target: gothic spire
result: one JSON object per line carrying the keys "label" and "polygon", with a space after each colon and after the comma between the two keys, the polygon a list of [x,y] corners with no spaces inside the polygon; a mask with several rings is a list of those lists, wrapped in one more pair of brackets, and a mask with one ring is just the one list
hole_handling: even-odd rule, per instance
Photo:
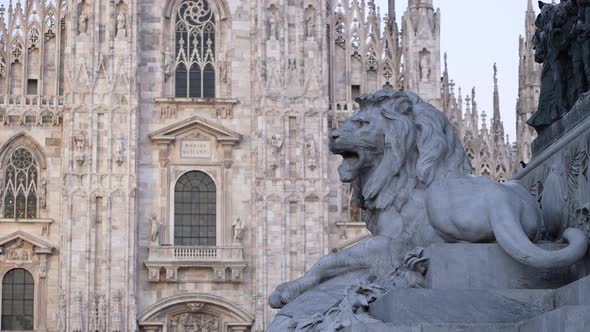
{"label": "gothic spire", "polygon": [[497,71],[497,67],[496,63],[494,63],[493,68],[493,73],[494,71],[493,78],[494,82],[493,103],[493,107],[494,111],[493,116],[493,121],[500,120],[500,115],[499,94],[498,84]]}
{"label": "gothic spire", "polygon": [[497,66],[495,62],[493,67],[494,75],[493,77],[494,81],[493,104],[493,109],[494,109],[493,113],[492,124],[492,131],[494,138],[495,143],[500,142],[504,137],[504,130],[503,125],[501,119],[499,98],[499,94],[497,74]]}
{"label": "gothic spire", "polygon": [[395,21],[396,14],[395,9],[395,0],[388,0],[388,15],[391,23]]}

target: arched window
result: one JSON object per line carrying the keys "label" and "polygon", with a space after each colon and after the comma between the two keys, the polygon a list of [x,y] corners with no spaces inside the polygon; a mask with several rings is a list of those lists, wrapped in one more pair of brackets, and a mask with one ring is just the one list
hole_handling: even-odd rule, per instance
{"label": "arched window", "polygon": [[33,330],[34,292],[34,283],[32,275],[27,271],[23,269],[13,269],[4,276],[2,283],[2,311],[1,322],[2,330],[17,330],[21,331],[26,330]]}
{"label": "arched window", "polygon": [[6,162],[6,166],[4,172],[4,189],[3,193],[4,213],[4,218],[13,218],[26,219],[37,218],[37,183],[39,167],[32,153],[28,150],[24,148],[17,148],[10,156]]}
{"label": "arched window", "polygon": [[216,246],[216,191],[215,184],[211,178],[205,173],[197,171],[193,171],[182,175],[176,183],[174,197],[174,244],[178,246]]}
{"label": "arched window", "polygon": [[179,4],[176,16],[175,51],[176,56],[175,81],[176,97],[215,98],[215,71],[216,66],[215,51],[215,19],[213,10],[207,0],[184,0]]}

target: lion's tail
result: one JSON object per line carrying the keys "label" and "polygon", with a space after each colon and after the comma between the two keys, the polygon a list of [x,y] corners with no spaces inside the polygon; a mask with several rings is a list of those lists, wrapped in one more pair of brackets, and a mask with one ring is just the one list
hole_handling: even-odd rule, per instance
{"label": "lion's tail", "polygon": [[567,247],[557,250],[546,250],[534,244],[528,237],[523,230],[517,216],[511,215],[508,209],[497,208],[491,221],[492,227],[497,241],[508,254],[521,263],[538,268],[557,268],[570,266],[585,256],[588,250],[588,239],[585,233],[578,229],[574,228],[569,228],[565,230],[563,237],[568,243]]}

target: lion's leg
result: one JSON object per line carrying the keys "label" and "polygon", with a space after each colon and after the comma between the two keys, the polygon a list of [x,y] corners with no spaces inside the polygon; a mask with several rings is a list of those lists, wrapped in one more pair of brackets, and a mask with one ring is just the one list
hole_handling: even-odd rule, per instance
{"label": "lion's leg", "polygon": [[315,287],[324,281],[349,272],[360,270],[370,270],[378,266],[391,265],[391,261],[388,257],[389,247],[391,239],[381,236],[374,236],[351,247],[342,251],[324,256],[318,260],[304,276],[293,281],[284,283],[278,286],[269,297],[268,301],[270,306],[276,309],[281,308],[303,293]]}

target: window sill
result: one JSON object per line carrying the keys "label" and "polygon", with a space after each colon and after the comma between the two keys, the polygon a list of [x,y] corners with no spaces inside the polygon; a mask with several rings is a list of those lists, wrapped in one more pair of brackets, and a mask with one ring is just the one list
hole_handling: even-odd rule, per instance
{"label": "window sill", "polygon": [[49,224],[54,223],[52,219],[45,218],[31,219],[20,219],[4,218],[0,218],[0,223],[9,223],[30,224]]}
{"label": "window sill", "polygon": [[336,226],[343,227],[366,227],[366,224],[363,222],[338,222],[337,221]]}

